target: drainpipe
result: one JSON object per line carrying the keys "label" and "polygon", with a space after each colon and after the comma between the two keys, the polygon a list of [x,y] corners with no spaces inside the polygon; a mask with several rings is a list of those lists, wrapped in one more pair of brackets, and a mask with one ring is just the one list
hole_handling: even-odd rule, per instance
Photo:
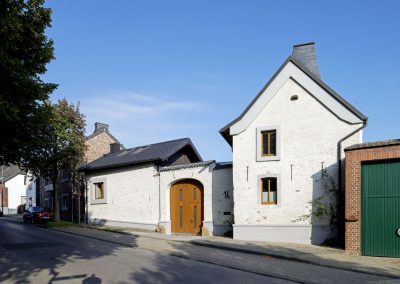
{"label": "drainpipe", "polygon": [[365,118],[365,120],[363,120],[363,125],[352,132],[341,139],[339,141],[337,144],[337,153],[338,171],[339,169],[338,176],[338,184],[339,192],[341,192],[341,179],[342,181],[341,174],[341,156],[342,142],[344,141],[367,126],[368,120],[368,118]]}
{"label": "drainpipe", "polygon": [[342,142],[363,129],[367,126],[368,120],[368,118],[364,118],[362,126],[356,129],[352,132],[341,139],[339,141],[337,144],[337,152],[338,174],[338,198],[339,210],[338,237],[340,244],[343,245],[344,243],[344,213],[343,211],[345,207],[341,204],[343,204],[342,199],[343,199],[342,190],[342,178],[341,174],[342,170],[341,158]]}

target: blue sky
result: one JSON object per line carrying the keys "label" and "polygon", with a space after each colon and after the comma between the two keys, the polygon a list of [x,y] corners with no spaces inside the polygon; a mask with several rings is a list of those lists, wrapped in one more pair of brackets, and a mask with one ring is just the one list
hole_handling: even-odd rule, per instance
{"label": "blue sky", "polygon": [[369,124],[364,133],[364,141],[400,138],[400,72],[398,68],[400,61],[400,1],[171,1],[86,1],[69,0],[65,1],[48,1],[46,5],[53,9],[53,27],[46,32],[55,42],[56,60],[49,64],[47,74],[43,77],[45,81],[58,83],[59,87],[52,96],[52,101],[65,97],[73,103],[79,102],[87,120],[87,133],[91,133],[95,121],[108,123],[113,134],[127,147],[183,137],[190,137],[204,159],[231,160],[231,150],[217,130],[238,116],[289,55],[294,44],[315,41],[322,79],[369,118]]}

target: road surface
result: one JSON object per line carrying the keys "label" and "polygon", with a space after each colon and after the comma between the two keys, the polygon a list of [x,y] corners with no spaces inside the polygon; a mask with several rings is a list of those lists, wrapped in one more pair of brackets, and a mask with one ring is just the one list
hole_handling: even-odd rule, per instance
{"label": "road surface", "polygon": [[[393,279],[366,274],[339,270],[302,263],[235,252],[220,251],[217,249],[194,246],[187,248],[183,257],[168,254],[168,250],[162,249],[162,243],[154,243],[154,249],[144,249],[139,247],[129,247],[90,238],[68,234],[27,224],[23,224],[21,220],[6,218],[0,218],[0,283],[179,283],[324,283],[399,283]],[[157,239],[153,242],[162,242]]]}

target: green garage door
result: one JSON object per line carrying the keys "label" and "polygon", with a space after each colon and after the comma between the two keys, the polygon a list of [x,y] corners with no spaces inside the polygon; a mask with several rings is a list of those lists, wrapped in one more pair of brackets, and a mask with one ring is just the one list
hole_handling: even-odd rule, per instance
{"label": "green garage door", "polygon": [[396,257],[400,257],[400,160],[393,160],[391,161],[386,161],[362,164],[361,173],[361,193],[362,199],[361,208],[362,212],[361,225],[361,249],[362,255]]}

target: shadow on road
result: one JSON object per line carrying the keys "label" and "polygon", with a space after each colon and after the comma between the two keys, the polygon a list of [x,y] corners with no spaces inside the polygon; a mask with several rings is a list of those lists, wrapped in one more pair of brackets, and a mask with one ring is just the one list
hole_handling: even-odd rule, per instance
{"label": "shadow on road", "polygon": [[[2,218],[0,222],[0,283],[54,283],[60,281],[90,283],[102,283],[102,279],[97,276],[90,268],[90,261],[85,274],[81,273],[68,275],[60,275],[59,269],[67,264],[73,263],[79,260],[91,260],[114,254],[122,247],[115,244],[110,245],[99,245],[98,241],[88,238],[84,238],[38,227],[33,225],[28,225],[21,222],[7,220]],[[135,236],[129,235],[124,235],[125,241],[129,241],[131,246],[135,247],[136,243]],[[44,282],[37,279],[47,279]]]}

